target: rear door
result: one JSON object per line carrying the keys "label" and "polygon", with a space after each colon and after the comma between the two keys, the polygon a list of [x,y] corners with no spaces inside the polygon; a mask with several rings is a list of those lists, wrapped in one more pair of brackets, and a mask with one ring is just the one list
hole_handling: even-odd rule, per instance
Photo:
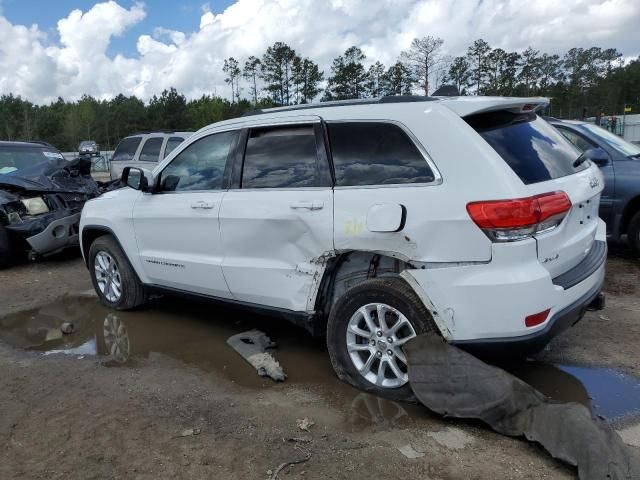
{"label": "rear door", "polygon": [[320,281],[323,262],[318,261],[322,255],[333,251],[333,189],[319,118],[313,121],[300,121],[248,128],[242,141],[245,149],[234,169],[235,187],[227,192],[224,198],[220,218],[224,252],[223,271],[233,297],[241,301],[296,311],[313,309],[312,287]]}
{"label": "rear door", "polygon": [[530,196],[558,191],[566,192],[573,206],[560,225],[548,231],[542,231],[536,234],[538,258],[541,264],[555,277],[569,270],[581,262],[592,248],[598,227],[598,207],[604,182],[601,172],[589,162],[574,166],[581,152],[565,139],[560,132],[534,113],[516,113],[509,111],[494,111],[469,116],[464,118],[502,158],[524,184],[524,196]]}

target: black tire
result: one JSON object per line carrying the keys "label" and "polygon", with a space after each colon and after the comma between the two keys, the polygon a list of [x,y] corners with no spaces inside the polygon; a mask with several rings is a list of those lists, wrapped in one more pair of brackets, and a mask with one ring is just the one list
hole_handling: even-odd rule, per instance
{"label": "black tire", "polygon": [[[91,245],[89,252],[89,269],[93,285],[101,302],[108,307],[119,310],[129,310],[145,304],[147,299],[145,289],[116,240],[110,235],[106,235],[97,238]],[[107,298],[98,285],[98,280],[96,274],[96,257],[100,252],[104,252],[112,258],[116,265],[120,276],[121,292],[119,297],[113,301]]]}
{"label": "black tire", "polygon": [[14,257],[13,259],[14,252],[11,244],[11,240],[8,233],[4,227],[0,224],[0,269],[4,269],[9,267],[13,263]]}
{"label": "black tire", "polygon": [[640,256],[640,211],[633,216],[628,225],[627,232],[627,241],[631,249],[636,256]]}
{"label": "black tire", "polygon": [[[379,386],[366,379],[358,370],[351,358],[347,348],[347,329],[352,316],[363,306],[374,303],[381,303],[392,307],[404,315],[417,335],[430,332],[434,335],[438,335],[437,330],[430,313],[409,285],[402,278],[392,277],[381,277],[363,282],[346,291],[334,306],[330,314],[327,327],[327,344],[330,357],[334,370],[340,379],[359,389],[394,400],[410,400],[414,398],[409,383],[394,388]],[[406,371],[406,367],[401,360],[396,359],[396,364]],[[363,363],[371,352],[364,352]],[[382,344],[385,345],[384,337]]]}

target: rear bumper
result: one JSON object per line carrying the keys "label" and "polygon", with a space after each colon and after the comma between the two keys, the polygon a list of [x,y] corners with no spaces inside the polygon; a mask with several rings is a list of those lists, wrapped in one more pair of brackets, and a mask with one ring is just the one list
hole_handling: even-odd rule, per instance
{"label": "rear bumper", "polygon": [[[531,351],[541,349],[555,335],[579,319],[588,305],[598,296],[604,282],[606,261],[605,225],[600,221],[593,248],[578,265],[565,274],[553,278],[538,259],[535,240],[526,240],[509,244],[494,245],[491,262],[453,265],[434,268],[404,270],[403,274],[429,308],[440,331],[447,341],[459,345],[479,345],[499,349],[520,345],[519,351],[527,347]],[[549,310],[548,319],[539,325],[526,327],[525,317]]]}
{"label": "rear bumper", "polygon": [[452,343],[475,355],[485,356],[506,355],[528,355],[541,351],[550,341],[554,337],[575,324],[581,320],[587,310],[591,308],[599,311],[605,302],[601,293],[604,278],[589,291],[579,299],[556,313],[547,321],[546,325],[542,330],[526,335],[514,337],[459,341]]}

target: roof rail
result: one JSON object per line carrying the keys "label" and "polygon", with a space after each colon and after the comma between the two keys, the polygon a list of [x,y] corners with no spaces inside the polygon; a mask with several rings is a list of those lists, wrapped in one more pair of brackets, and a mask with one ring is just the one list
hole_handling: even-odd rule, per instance
{"label": "roof rail", "polygon": [[263,114],[268,113],[273,113],[285,111],[292,111],[332,107],[361,105],[382,104],[407,103],[432,101],[436,101],[439,99],[426,96],[410,95],[399,95],[395,96],[387,96],[372,98],[343,100],[304,104],[300,104],[273,108],[265,109],[259,109],[247,112],[242,115],[243,117]]}
{"label": "roof rail", "polygon": [[127,136],[141,135],[146,134],[152,134],[157,133],[168,134],[175,133],[179,131],[184,131],[182,130],[162,129],[158,129],[156,130],[144,131],[140,131],[133,133]]}

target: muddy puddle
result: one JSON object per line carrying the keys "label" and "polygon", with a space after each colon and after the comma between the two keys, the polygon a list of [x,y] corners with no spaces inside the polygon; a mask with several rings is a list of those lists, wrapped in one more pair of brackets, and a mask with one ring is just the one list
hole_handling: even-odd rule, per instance
{"label": "muddy puddle", "polygon": [[[375,424],[401,424],[411,417],[424,416],[423,409],[410,405],[401,405],[358,392],[339,382],[333,373],[322,339],[315,339],[285,321],[225,308],[212,304],[176,299],[155,300],[150,308],[133,312],[116,312],[105,308],[94,298],[70,297],[40,308],[0,318],[0,341],[18,348],[48,354],[61,353],[80,357],[95,356],[107,367],[122,367],[131,366],[155,353],[160,353],[243,386],[283,388],[282,384],[276,384],[262,377],[225,343],[230,336],[254,328],[262,330],[279,345],[274,354],[288,376],[286,384],[312,385],[324,389],[336,398],[346,395],[350,398],[350,422],[353,426]],[[553,399],[564,402],[571,401],[585,404],[596,414],[614,422],[623,421],[640,415],[640,380],[611,369],[547,364],[532,361],[508,365],[506,369]],[[74,325],[74,333],[62,336],[60,328],[65,321]]]}

